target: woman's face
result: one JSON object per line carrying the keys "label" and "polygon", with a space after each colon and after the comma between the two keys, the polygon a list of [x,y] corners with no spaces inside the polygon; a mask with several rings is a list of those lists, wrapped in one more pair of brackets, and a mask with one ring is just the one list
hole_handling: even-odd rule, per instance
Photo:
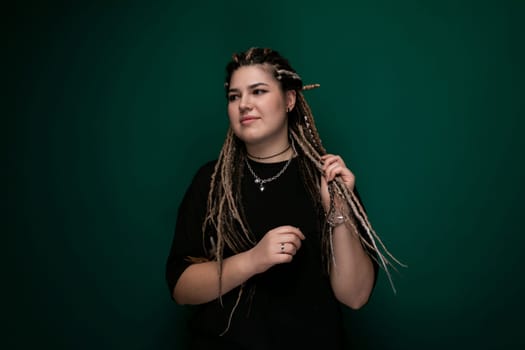
{"label": "woman's face", "polygon": [[295,100],[295,91],[283,92],[278,81],[273,77],[268,68],[262,65],[241,66],[233,73],[229,84],[228,101],[228,113],[231,127],[235,134],[248,145],[270,146],[274,143],[282,144],[287,142],[288,132],[287,108],[293,107]]}

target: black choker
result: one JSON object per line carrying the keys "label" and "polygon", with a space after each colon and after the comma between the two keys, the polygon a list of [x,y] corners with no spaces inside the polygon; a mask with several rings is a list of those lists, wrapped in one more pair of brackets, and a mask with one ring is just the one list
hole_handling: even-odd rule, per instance
{"label": "black choker", "polygon": [[284,149],[284,150],[272,155],[264,157],[260,157],[254,156],[247,152],[247,155],[251,158],[260,160],[264,160],[268,159],[273,158],[275,157],[283,154],[291,148],[291,144],[289,143],[286,149]]}

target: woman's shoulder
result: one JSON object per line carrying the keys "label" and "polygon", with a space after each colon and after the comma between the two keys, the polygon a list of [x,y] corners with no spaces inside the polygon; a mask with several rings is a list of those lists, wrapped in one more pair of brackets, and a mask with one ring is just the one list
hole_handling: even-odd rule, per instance
{"label": "woman's shoulder", "polygon": [[210,160],[204,163],[199,167],[194,175],[194,178],[206,178],[210,179],[214,171],[216,163],[217,163],[217,159],[213,159],[215,160]]}
{"label": "woman's shoulder", "polygon": [[217,160],[211,160],[204,163],[200,166],[197,169],[194,173],[187,188],[183,199],[183,203],[187,202],[191,202],[200,201],[207,197],[211,182],[211,180]]}
{"label": "woman's shoulder", "polygon": [[217,162],[217,159],[213,160],[210,160],[204,163],[198,168],[197,169],[193,176],[192,183],[194,185],[200,186],[205,185],[209,185],[213,173]]}

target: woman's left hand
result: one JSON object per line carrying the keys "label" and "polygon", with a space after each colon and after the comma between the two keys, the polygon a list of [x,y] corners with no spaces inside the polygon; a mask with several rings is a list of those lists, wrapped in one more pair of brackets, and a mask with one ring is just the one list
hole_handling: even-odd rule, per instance
{"label": "woman's left hand", "polygon": [[321,179],[321,194],[323,205],[326,211],[330,208],[330,198],[328,190],[328,183],[334,180],[336,176],[340,176],[341,179],[349,191],[353,191],[355,184],[355,177],[353,173],[347,168],[343,160],[340,156],[331,154],[327,154],[320,157],[323,162],[323,169],[324,175]]}

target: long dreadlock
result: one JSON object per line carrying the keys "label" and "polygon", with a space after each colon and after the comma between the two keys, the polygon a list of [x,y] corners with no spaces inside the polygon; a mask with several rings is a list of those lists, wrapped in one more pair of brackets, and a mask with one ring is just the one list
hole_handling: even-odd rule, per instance
{"label": "long dreadlock", "polygon": [[[344,203],[350,209],[350,213],[345,214],[345,223],[359,238],[366,252],[385,270],[394,292],[396,292],[388,267],[393,266],[390,259],[403,266],[386,248],[374,230],[361,203],[354,193],[348,189],[339,177],[329,183],[328,188],[330,195],[330,208],[326,214],[321,204],[320,180],[323,173],[321,156],[327,153],[321,142],[310,107],[304,97],[303,91],[318,87],[318,84],[304,85],[300,77],[285,58],[276,51],[268,48],[251,48],[245,52],[233,54],[231,62],[226,66],[225,90],[227,95],[230,78],[234,71],[242,66],[261,65],[270,69],[274,76],[281,84],[283,91],[296,90],[296,104],[288,114],[290,136],[297,146],[299,164],[299,168],[307,189],[324,224],[320,228],[322,232],[323,258],[328,273],[335,260],[333,253],[333,225],[329,224],[329,218],[336,212],[341,213],[340,208],[336,208],[336,203]],[[207,211],[203,226],[203,234],[208,227],[214,229],[217,239],[214,249],[214,258],[218,263],[219,285],[219,298],[222,304],[222,276],[223,254],[225,247],[235,254],[251,249],[257,243],[245,219],[241,197],[241,186],[246,154],[244,145],[229,128],[212,175],[210,189],[208,194]],[[240,300],[244,285],[241,285],[237,299],[229,318],[225,333],[229,327],[233,313]]]}

